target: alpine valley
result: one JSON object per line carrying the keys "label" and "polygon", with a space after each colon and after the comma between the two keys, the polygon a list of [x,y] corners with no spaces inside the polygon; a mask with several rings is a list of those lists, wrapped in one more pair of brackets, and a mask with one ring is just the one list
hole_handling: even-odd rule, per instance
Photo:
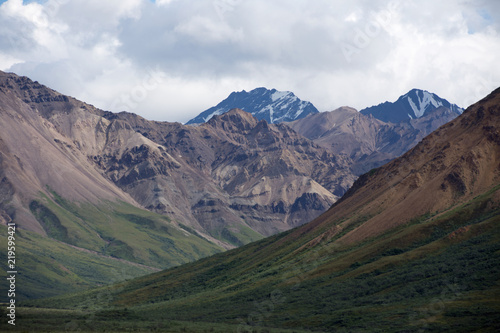
{"label": "alpine valley", "polygon": [[250,244],[184,265],[121,283],[84,292],[27,302],[19,312],[24,325],[42,330],[70,330],[122,331],[133,329],[141,331],[194,332],[497,332],[500,328],[500,88],[466,110],[456,119],[442,126],[400,157],[361,176],[340,200],[321,216],[304,225]]}
{"label": "alpine valley", "polygon": [[[395,101],[357,111],[347,106],[330,112],[319,112],[311,103],[302,101],[291,93],[261,88],[231,94],[227,100],[201,114],[192,125],[147,120],[133,113],[104,111],[13,73],[0,73],[0,246],[7,248],[7,224],[15,222],[18,278],[16,330],[59,331],[269,332],[415,332],[425,331],[492,332],[500,330],[500,191],[500,88],[465,111],[432,93],[415,88]],[[0,251],[0,260],[7,262],[7,251]]]}

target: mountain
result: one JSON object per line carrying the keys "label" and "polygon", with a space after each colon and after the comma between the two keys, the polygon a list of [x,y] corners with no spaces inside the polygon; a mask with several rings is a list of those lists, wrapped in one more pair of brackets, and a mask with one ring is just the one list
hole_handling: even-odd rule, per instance
{"label": "mountain", "polygon": [[215,106],[204,111],[199,115],[185,124],[198,124],[208,122],[213,116],[223,114],[234,108],[238,108],[250,113],[259,120],[264,120],[271,124],[294,120],[303,118],[310,114],[319,113],[312,103],[306,101],[302,101],[291,92],[285,91],[278,91],[275,89],[270,90],[262,87],[246,92],[245,90],[231,93],[227,98]]}
{"label": "mountain", "polygon": [[279,124],[269,124],[263,120],[259,121],[250,114],[238,109],[234,109],[199,126],[189,126],[176,123],[151,122],[133,114],[125,113],[104,115],[109,119],[127,124],[137,133],[154,141],[162,149],[162,155],[141,147],[115,155],[108,153],[102,161],[97,157],[93,157],[104,173],[142,205],[150,210],[166,215],[216,240],[224,242],[234,247],[286,230],[306,222],[322,213],[348,189],[355,179],[349,167],[351,160],[333,154],[297,134],[287,126]]}
{"label": "mountain", "polygon": [[[420,117],[413,119],[408,118],[398,122],[387,122],[377,118],[381,115],[391,115],[385,111],[396,110],[396,115],[403,110],[398,108],[399,101],[408,101],[411,96],[415,96],[423,91],[412,90],[411,92],[399,98],[397,103],[383,103],[381,108],[374,110],[374,114],[367,112],[357,112],[354,108],[342,107],[330,112],[322,112],[286,124],[299,133],[335,154],[346,154],[353,160],[352,170],[359,175],[384,164],[401,155],[412,148],[426,136],[439,127],[454,119],[460,114],[452,104],[450,107],[442,106],[433,109],[429,106],[450,103],[434,100],[429,105]],[[427,96],[436,96],[432,93]],[[384,105],[390,105],[387,109]]]}
{"label": "mountain", "polygon": [[[125,330],[130,327],[147,330],[181,327],[185,330],[230,331],[246,332],[279,330],[337,332],[418,332],[422,331],[493,332],[500,330],[500,267],[500,87],[482,100],[471,106],[459,117],[430,134],[411,150],[393,161],[360,177],[348,192],[326,212],[311,222],[290,231],[199,261],[89,292],[30,302],[29,306],[42,306],[50,309],[27,308],[21,312],[33,327],[53,328],[65,319],[73,328],[86,329],[95,325],[104,329],[103,319],[109,319],[108,327]],[[94,308],[84,313],[80,305],[90,302]],[[55,308],[64,310],[65,316],[55,312]],[[118,314],[121,320],[111,322]],[[90,324],[86,318],[95,318]]]}
{"label": "mountain", "polygon": [[[406,146],[401,134],[394,129],[394,125],[385,123],[371,116],[367,116],[350,107],[343,107],[329,112],[322,112],[293,122],[285,123],[298,133],[336,154],[348,155],[353,161],[352,168],[358,175],[387,162],[401,154]],[[398,152],[393,152],[394,147],[398,149]]]}
{"label": "mountain", "polygon": [[[125,151],[141,146],[158,149],[156,144],[118,122],[110,122],[101,116],[101,111],[89,105],[58,93],[25,77],[0,72],[0,222],[3,235],[7,235],[7,223],[15,222],[19,261],[23,267],[19,283],[24,285],[17,297],[39,297],[77,290],[116,281],[173,266],[222,251],[222,247],[199,237],[168,218],[148,211],[97,168],[91,156],[107,154],[114,149]],[[1,243],[7,247],[7,237],[1,237]]]}
{"label": "mountain", "polygon": [[402,96],[395,102],[385,102],[376,106],[365,108],[359,112],[366,115],[371,114],[376,118],[385,122],[399,123],[411,119],[418,119],[439,108],[442,107],[449,109],[456,116],[460,115],[463,111],[463,109],[434,94],[424,90],[416,89],[412,89],[406,94]]}
{"label": "mountain", "polygon": [[149,121],[139,116],[124,112],[117,114],[101,110],[70,97],[61,94],[25,77],[0,72],[0,223],[3,227],[12,221],[16,223],[26,266],[23,276],[24,289],[21,299],[53,295],[70,290],[79,290],[181,264],[228,249],[233,248],[300,225],[320,215],[348,189],[355,179],[349,167],[350,159],[333,154],[296,133],[287,126],[259,121],[247,112],[235,109],[198,126]]}

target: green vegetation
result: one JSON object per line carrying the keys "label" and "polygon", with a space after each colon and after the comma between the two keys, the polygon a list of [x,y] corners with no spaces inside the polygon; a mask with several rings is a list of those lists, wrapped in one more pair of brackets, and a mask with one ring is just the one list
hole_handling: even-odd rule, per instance
{"label": "green vegetation", "polygon": [[[154,269],[90,252],[77,249],[66,244],[28,231],[16,229],[16,266],[18,267],[16,299],[20,300],[30,298],[37,298],[58,295],[64,293],[79,291],[100,285],[122,281],[153,272]],[[7,227],[0,225],[0,244],[1,248],[7,248],[7,239],[2,235],[7,235]],[[6,290],[5,276],[6,272],[4,270],[0,275],[0,285],[2,290]],[[0,251],[0,258],[1,262],[7,262],[5,251]],[[1,296],[5,301],[6,294]]]}
{"label": "green vegetation", "polygon": [[[3,320],[0,324],[0,330],[4,331],[61,332],[149,332],[182,333],[188,332],[195,333],[220,333],[237,332],[238,327],[230,324],[182,321],[174,320],[164,320],[160,317],[153,320],[142,320],[132,311],[126,308],[110,310],[100,310],[95,312],[85,311],[27,308],[20,308],[17,310],[16,327],[7,326]],[[253,332],[266,333],[312,333],[308,330],[284,329],[268,328],[262,327]],[[243,329],[239,332],[245,332]]]}
{"label": "green vegetation", "polygon": [[[137,329],[151,330],[142,325],[169,325],[174,322],[200,325],[200,331],[223,325],[240,332],[267,332],[270,328],[330,332],[441,332],[494,332],[500,329],[500,208],[496,200],[499,188],[495,188],[465,204],[459,205],[439,214],[426,214],[405,225],[354,245],[345,245],[336,241],[341,234],[332,239],[311,245],[310,241],[316,238],[321,231],[302,233],[302,229],[297,229],[191,263],[121,283],[85,292],[25,303],[30,309],[23,310],[44,326],[54,328],[55,316],[42,314],[43,308],[62,309],[53,311],[67,311],[68,320],[84,330],[93,326],[85,326],[85,318],[100,318],[113,314]],[[99,321],[99,328],[113,330],[112,322]],[[27,319],[26,327],[32,327],[33,319]],[[197,328],[186,326],[186,331],[196,332]]]}
{"label": "green vegetation", "polygon": [[67,228],[62,225],[58,217],[49,209],[39,202],[34,200],[30,203],[29,207],[32,213],[37,219],[40,223],[49,237],[65,242],[68,242],[69,240]]}
{"label": "green vegetation", "polygon": [[224,228],[220,231],[220,235],[219,239],[223,241],[227,242],[238,247],[249,243],[254,241],[261,240],[263,236],[250,228],[243,225],[239,225],[231,228]]}
{"label": "green vegetation", "polygon": [[[64,293],[83,290],[105,284],[113,283],[196,260],[222,251],[222,249],[203,239],[182,229],[165,217],[124,203],[102,202],[98,205],[70,203],[51,190],[51,197],[41,194],[40,198],[31,202],[29,208],[47,233],[48,238],[20,229],[16,230],[17,265],[22,271],[19,276],[19,283],[22,287],[17,295],[18,300],[52,296]],[[0,225],[0,247],[7,248],[7,229]],[[5,251],[0,251],[0,260],[6,263]],[[5,299],[6,295],[0,295],[0,301]]]}

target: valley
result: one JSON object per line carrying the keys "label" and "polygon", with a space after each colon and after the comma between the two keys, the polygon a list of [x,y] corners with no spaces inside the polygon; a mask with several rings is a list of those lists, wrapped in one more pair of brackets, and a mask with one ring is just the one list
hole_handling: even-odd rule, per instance
{"label": "valley", "polygon": [[[187,331],[286,332],[290,331],[345,332],[495,331],[499,329],[500,315],[499,225],[500,201],[499,137],[500,93],[498,89],[453,120],[434,131],[402,156],[359,177],[347,191],[330,208],[310,222],[230,250],[169,269],[125,281],[82,292],[26,301],[18,309],[18,319],[28,328],[36,326],[50,331],[81,330],[100,330],[119,331],[133,328],[137,330],[175,332]],[[154,142],[161,142],[163,149],[145,146],[119,155],[126,162],[125,169],[101,167],[101,174],[124,188],[140,181],[140,172],[129,178],[131,168],[149,170],[157,177],[162,173],[157,162],[160,156],[174,164],[174,156],[185,154],[207,158],[226,188],[234,191],[242,185],[227,180],[225,170],[232,158],[239,161],[237,143],[248,141],[255,148],[277,144],[282,152],[287,142],[301,140],[286,125],[262,123],[238,109],[210,119],[207,124],[184,129],[183,134],[169,135],[164,126],[182,126],[159,123],[148,127],[145,120],[129,114],[103,114],[104,119],[114,118],[115,123]],[[157,212],[120,214],[126,219],[118,222],[121,227],[129,223],[139,223],[141,230],[169,233],[182,229],[181,224],[172,224]],[[35,217],[46,211],[39,207],[52,207],[49,211],[57,211],[50,198],[83,221],[86,215],[51,189],[45,200],[31,207]],[[213,145],[233,147],[222,159],[209,150],[182,149],[184,141],[203,136],[204,140],[219,139],[224,130],[223,141],[214,141]],[[315,163],[317,183],[338,185],[331,174]],[[245,167],[272,175],[279,163],[253,165],[249,160]],[[303,140],[302,152],[311,157],[319,145]],[[340,157],[321,148],[322,159],[332,154],[331,163],[339,163]],[[300,151],[289,155],[276,155],[289,161],[301,156]],[[117,243],[115,250],[126,258],[128,249]],[[204,163],[196,164],[192,158],[189,167],[203,171]],[[51,239],[21,231],[28,238]],[[309,166],[301,161],[292,173],[301,175],[299,165]],[[67,237],[60,229],[51,238]],[[353,111],[346,109],[348,120]],[[46,246],[37,241],[39,249]],[[120,161],[108,155],[110,161]],[[109,259],[100,255],[101,262]],[[63,238],[68,243],[77,241]],[[137,166],[145,160],[146,166]],[[142,270],[151,268],[134,266]]]}
{"label": "valley", "polygon": [[127,332],[208,333],[500,333],[500,80],[500,1],[257,1],[223,0],[204,1],[150,0],[112,1],[0,0],[0,263],[0,333]]}

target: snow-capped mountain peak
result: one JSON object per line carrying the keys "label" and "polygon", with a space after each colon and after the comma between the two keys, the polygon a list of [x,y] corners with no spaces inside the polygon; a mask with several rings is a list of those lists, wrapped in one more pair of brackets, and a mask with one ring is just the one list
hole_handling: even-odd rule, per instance
{"label": "snow-capped mountain peak", "polygon": [[[289,96],[294,94],[288,91],[275,91],[271,96],[272,101],[274,102],[285,97]],[[275,90],[274,88],[273,90]]]}
{"label": "snow-capped mountain peak", "polygon": [[397,123],[403,121],[420,118],[437,109],[443,107],[450,109],[453,114],[460,115],[463,111],[463,109],[454,104],[452,104],[446,100],[441,98],[435,94],[424,90],[417,89],[413,89],[404,95],[402,95],[395,103],[387,102],[361,110],[360,112],[364,114],[372,114],[374,117],[383,121]]}
{"label": "snow-capped mountain peak", "polygon": [[419,118],[423,116],[425,112],[429,107],[436,108],[443,106],[443,101],[438,97],[434,94],[430,93],[427,91],[413,91],[412,89],[413,94],[408,93],[401,98],[406,98],[408,102],[416,117]]}
{"label": "snow-capped mountain peak", "polygon": [[286,121],[291,121],[303,118],[310,114],[319,112],[311,102],[301,100],[290,91],[279,91],[275,89],[268,89],[261,87],[252,90],[248,92],[244,90],[239,92],[233,92],[224,100],[217,105],[211,108],[206,110],[199,115],[186,123],[189,124],[194,124],[206,122],[216,115],[220,115],[234,108],[238,108],[250,113],[259,120],[265,120],[269,123],[278,123]]}

